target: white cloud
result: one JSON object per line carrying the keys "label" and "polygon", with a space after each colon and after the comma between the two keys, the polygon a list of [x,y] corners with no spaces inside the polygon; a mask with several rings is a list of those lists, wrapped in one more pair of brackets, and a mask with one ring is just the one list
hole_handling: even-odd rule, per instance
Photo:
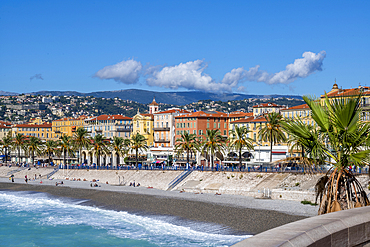
{"label": "white cloud", "polygon": [[207,64],[200,60],[196,60],[194,61],[190,61],[186,63],[180,63],[179,65],[164,67],[162,70],[154,71],[151,77],[147,78],[147,84],[150,86],[156,86],[174,89],[182,88],[205,91],[212,91],[216,92],[221,91],[231,91],[230,86],[223,83],[217,83],[208,75],[202,72],[207,68]]}
{"label": "white cloud", "polygon": [[94,77],[97,77],[101,79],[112,79],[118,82],[121,82],[125,84],[134,84],[138,82],[140,75],[140,73],[143,67],[141,63],[132,59],[124,61],[123,61],[113,65],[107,66],[95,73]]}
{"label": "white cloud", "polygon": [[259,70],[260,65],[251,68],[247,71],[242,68],[233,69],[231,72],[226,73],[222,81],[222,82],[230,85],[234,87],[245,80],[249,81],[253,81],[264,82],[268,84],[288,84],[294,81],[299,78],[305,78],[317,71],[321,71],[322,69],[323,61],[326,55],[326,51],[322,51],[316,54],[312,52],[304,52],[301,58],[295,60],[293,64],[288,64],[285,70],[273,74],[269,74],[268,72]]}

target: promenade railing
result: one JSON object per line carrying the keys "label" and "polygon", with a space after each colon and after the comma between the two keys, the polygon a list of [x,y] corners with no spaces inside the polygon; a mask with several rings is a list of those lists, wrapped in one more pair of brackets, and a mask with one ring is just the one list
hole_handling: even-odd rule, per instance
{"label": "promenade railing", "polygon": [[[241,172],[278,173],[315,173],[326,173],[328,170],[322,167],[312,168],[293,167],[289,168],[283,167],[244,167],[240,168],[221,166],[210,167],[198,166],[193,166],[191,169],[194,171],[214,171],[237,172]],[[156,171],[160,170],[167,171],[185,171],[190,169],[185,167],[175,166],[157,166],[153,165],[133,166],[123,165],[119,166],[105,165],[107,166],[87,165],[59,165],[59,169],[66,169],[97,170],[149,170]],[[356,170],[352,170],[354,175],[368,174],[369,170],[368,168],[361,168],[357,167]]]}

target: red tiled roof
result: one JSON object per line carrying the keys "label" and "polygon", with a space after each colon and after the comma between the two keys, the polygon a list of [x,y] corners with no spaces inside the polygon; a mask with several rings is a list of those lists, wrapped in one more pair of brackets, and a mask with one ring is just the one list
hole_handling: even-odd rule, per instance
{"label": "red tiled roof", "polygon": [[4,127],[13,125],[9,122],[3,121],[0,120],[0,126],[4,126]]}
{"label": "red tiled roof", "polygon": [[283,106],[275,104],[276,103],[267,102],[269,103],[261,103],[253,106],[253,108],[259,108],[274,107],[283,107]]}
{"label": "red tiled roof", "polygon": [[260,116],[256,118],[252,117],[241,119],[231,122],[232,123],[246,123],[261,122],[267,122],[267,120],[263,114],[262,116]]}
{"label": "red tiled roof", "polygon": [[164,111],[153,113],[155,114],[159,114],[174,113],[192,113],[188,110],[180,109],[171,109],[169,110]]}
{"label": "red tiled roof", "polygon": [[43,124],[19,124],[14,126],[14,127],[21,128],[51,128],[52,126],[52,124],[50,123],[45,123]]}
{"label": "red tiled roof", "polygon": [[307,104],[303,104],[301,105],[295,106],[285,109],[281,110],[283,111],[290,110],[305,109],[309,109],[309,106]]}
{"label": "red tiled roof", "polygon": [[92,121],[109,120],[131,120],[132,118],[126,116],[118,115],[102,115],[95,117],[85,120],[88,121]]}
{"label": "red tiled roof", "polygon": [[192,113],[179,116],[174,117],[176,118],[189,117],[228,117],[228,114],[221,112],[214,111],[212,112],[197,111]]}
{"label": "red tiled roof", "polygon": [[[329,98],[332,97],[342,97],[355,96],[360,94],[361,93],[365,95],[370,95],[370,90],[369,92],[370,87],[360,87],[362,88],[344,89],[339,89],[333,92],[326,93]],[[320,96],[322,97],[322,98],[326,96],[324,95]]]}
{"label": "red tiled roof", "polygon": [[151,104],[148,105],[159,105],[155,100],[155,98],[153,98],[153,100]]}
{"label": "red tiled roof", "polygon": [[252,112],[244,113],[246,112],[242,112],[236,111],[238,112],[231,112],[229,115],[230,118],[235,117],[248,117],[253,116],[253,113]]}

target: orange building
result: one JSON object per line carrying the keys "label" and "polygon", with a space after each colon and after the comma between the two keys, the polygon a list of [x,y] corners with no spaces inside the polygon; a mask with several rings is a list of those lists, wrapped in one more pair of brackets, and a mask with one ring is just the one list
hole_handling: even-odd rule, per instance
{"label": "orange building", "polygon": [[229,114],[215,111],[199,111],[175,117],[176,130],[175,139],[181,138],[181,134],[186,131],[190,134],[195,134],[199,137],[204,137],[207,129],[219,129],[221,134],[225,137],[229,136],[228,135],[228,115]]}

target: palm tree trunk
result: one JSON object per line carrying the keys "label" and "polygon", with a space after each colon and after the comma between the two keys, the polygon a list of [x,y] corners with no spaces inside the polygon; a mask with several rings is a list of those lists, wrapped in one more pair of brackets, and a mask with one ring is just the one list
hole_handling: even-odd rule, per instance
{"label": "palm tree trunk", "polygon": [[213,153],[211,150],[211,155],[210,160],[211,158],[211,163],[212,171],[214,168],[214,158],[213,160],[214,156],[213,158]]}
{"label": "palm tree trunk", "polygon": [[63,166],[67,165],[66,164],[66,152],[64,149],[63,156]]}
{"label": "palm tree trunk", "polygon": [[187,164],[190,165],[189,162],[190,161],[189,158],[189,150],[187,150]]}
{"label": "palm tree trunk", "polygon": [[136,158],[136,168],[138,165],[138,149],[135,149],[136,153],[135,160]]}
{"label": "palm tree trunk", "polygon": [[19,160],[20,160],[20,147],[18,147],[18,161],[16,162],[21,163]]}
{"label": "palm tree trunk", "polygon": [[240,147],[239,152],[239,168],[241,171],[242,163],[242,150]]}
{"label": "palm tree trunk", "polygon": [[271,136],[270,147],[270,164],[272,161],[272,153],[273,143],[272,138]]}

